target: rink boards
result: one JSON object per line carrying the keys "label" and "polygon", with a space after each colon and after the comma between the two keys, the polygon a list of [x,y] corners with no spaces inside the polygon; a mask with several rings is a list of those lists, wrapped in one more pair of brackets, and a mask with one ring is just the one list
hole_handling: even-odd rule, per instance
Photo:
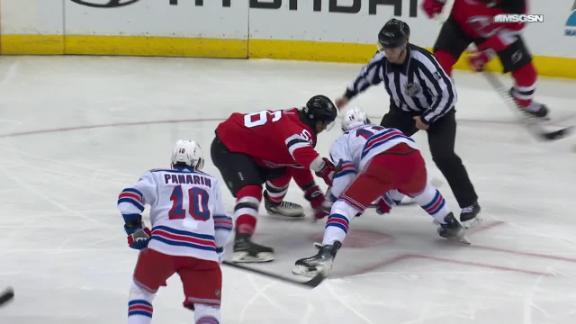
{"label": "rink boards", "polygon": [[[210,1],[144,0],[31,0],[27,1],[5,0],[1,2],[1,54],[45,54],[52,55],[69,54],[102,55],[167,56],[233,58],[266,58],[360,63],[368,60],[374,52],[377,33],[387,19],[394,17],[408,21],[412,30],[411,42],[431,49],[440,29],[441,19],[428,20],[418,6],[421,1],[411,0],[389,1],[387,5],[375,0],[215,0]],[[576,78],[576,26],[572,26],[574,21],[573,0],[560,0],[548,3],[532,3],[531,12],[544,15],[544,23],[528,24],[525,35],[540,73],[545,75]],[[457,68],[467,68],[460,61]]]}

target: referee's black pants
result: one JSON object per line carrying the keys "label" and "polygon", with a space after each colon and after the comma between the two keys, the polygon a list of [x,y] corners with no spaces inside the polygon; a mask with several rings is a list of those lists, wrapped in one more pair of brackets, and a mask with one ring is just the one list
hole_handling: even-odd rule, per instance
{"label": "referee's black pants", "polygon": [[[431,124],[428,130],[428,138],[429,146],[433,160],[448,182],[455,197],[458,203],[461,208],[467,207],[477,202],[478,197],[460,157],[454,151],[455,144],[456,130],[455,110],[454,109],[438,120]],[[397,128],[407,135],[411,136],[418,131],[415,125],[412,114],[403,111],[396,107],[391,107],[389,112],[384,116],[381,122],[381,126],[389,128]]]}

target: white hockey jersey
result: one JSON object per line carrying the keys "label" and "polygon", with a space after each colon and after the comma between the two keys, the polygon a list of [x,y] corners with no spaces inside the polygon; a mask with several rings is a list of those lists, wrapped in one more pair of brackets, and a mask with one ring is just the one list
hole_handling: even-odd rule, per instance
{"label": "white hockey jersey", "polygon": [[122,215],[140,214],[144,211],[145,205],[150,205],[150,217],[152,228],[152,235],[148,247],[164,254],[178,256],[189,256],[207,260],[218,261],[218,253],[226,243],[232,228],[232,218],[226,215],[221,200],[219,181],[214,177],[205,173],[188,169],[156,169],[147,172],[131,187],[126,188],[119,194],[118,207]]}
{"label": "white hockey jersey", "polygon": [[392,128],[386,128],[374,125],[365,125],[353,129],[340,136],[332,145],[330,153],[330,157],[334,164],[338,166],[338,171],[334,176],[333,183],[330,192],[332,201],[337,199],[348,186],[355,177],[357,173],[361,171],[375,155],[379,154],[387,150],[400,143],[404,143],[413,148],[419,150],[413,140],[405,135],[399,130]]}

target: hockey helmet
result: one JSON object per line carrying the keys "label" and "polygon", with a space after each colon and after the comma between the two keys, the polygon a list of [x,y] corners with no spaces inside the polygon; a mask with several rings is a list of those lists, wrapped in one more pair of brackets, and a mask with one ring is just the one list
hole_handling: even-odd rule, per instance
{"label": "hockey helmet", "polygon": [[335,104],[327,97],[323,95],[316,95],[310,98],[303,109],[304,115],[307,119],[314,122],[319,121],[326,122],[324,123],[328,124],[332,123],[336,118],[338,113]]}
{"label": "hockey helmet", "polygon": [[380,48],[395,48],[399,47],[403,45],[408,41],[410,34],[410,29],[407,23],[403,22],[403,21],[392,18],[383,26],[378,35],[378,42]]}
{"label": "hockey helmet", "polygon": [[358,107],[350,107],[344,112],[341,122],[341,127],[342,131],[347,132],[355,128],[368,124],[370,124],[370,120],[369,120],[365,111]]}
{"label": "hockey helmet", "polygon": [[178,140],[175,145],[171,157],[171,162],[172,168],[179,164],[184,164],[196,170],[202,169],[204,165],[204,160],[202,157],[202,151],[200,145],[196,142],[192,140]]}

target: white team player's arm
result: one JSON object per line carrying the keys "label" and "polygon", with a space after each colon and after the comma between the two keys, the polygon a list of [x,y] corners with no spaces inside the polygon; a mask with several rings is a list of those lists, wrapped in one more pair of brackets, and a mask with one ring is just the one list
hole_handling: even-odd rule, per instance
{"label": "white team player's arm", "polygon": [[147,172],[133,185],[123,189],[119,196],[118,203],[118,208],[127,223],[135,217],[139,216],[143,213],[146,204],[153,205],[157,198],[157,194],[156,183],[153,175],[151,172]]}
{"label": "white team player's arm", "polygon": [[139,179],[137,183],[130,187],[125,188],[119,195],[118,204],[118,208],[123,217],[125,223],[124,228],[128,236],[128,243],[130,247],[139,250],[145,248],[150,240],[151,232],[143,223],[141,214],[144,210],[146,204],[153,205],[157,198],[157,188],[155,180],[151,172],[148,172]]}
{"label": "white team player's arm", "polygon": [[357,170],[355,166],[351,155],[348,149],[348,145],[346,141],[347,135],[343,135],[335,141],[331,148],[330,155],[331,159],[337,167],[337,171],[334,176],[329,198],[331,200],[339,199],[339,197],[349,185],[356,176]]}
{"label": "white team player's arm", "polygon": [[214,212],[213,216],[214,220],[215,239],[218,253],[222,255],[224,247],[228,242],[230,238],[233,227],[233,222],[231,217],[227,215],[224,208],[220,191],[220,186],[219,181],[215,180],[213,190]]}

